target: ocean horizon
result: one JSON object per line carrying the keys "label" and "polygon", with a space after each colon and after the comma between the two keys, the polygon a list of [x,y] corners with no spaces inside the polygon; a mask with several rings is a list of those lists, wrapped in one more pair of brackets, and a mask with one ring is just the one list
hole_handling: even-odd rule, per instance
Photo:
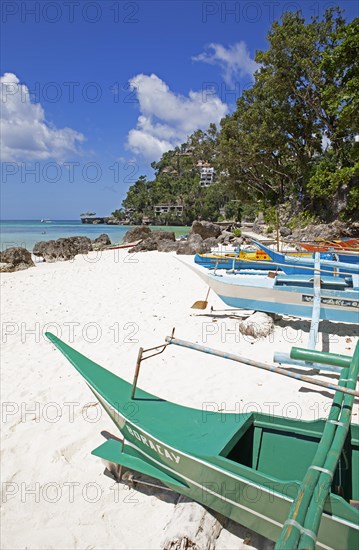
{"label": "ocean horizon", "polygon": [[[36,242],[43,241],[55,240],[59,238],[75,236],[86,236],[93,240],[103,233],[107,233],[112,243],[117,243],[122,242],[125,233],[134,226],[124,226],[101,224],[84,224],[79,220],[50,220],[42,223],[39,219],[31,220],[6,220],[0,220],[0,237],[1,251],[11,247],[23,247],[32,251]],[[160,229],[168,231],[174,231],[176,237],[189,231],[190,227],[178,226],[150,226],[151,229]]]}

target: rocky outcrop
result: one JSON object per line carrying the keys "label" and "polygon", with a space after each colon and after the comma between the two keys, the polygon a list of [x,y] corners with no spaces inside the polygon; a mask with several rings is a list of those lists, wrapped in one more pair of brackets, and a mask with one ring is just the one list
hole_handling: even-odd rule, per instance
{"label": "rocky outcrop", "polygon": [[27,269],[30,267],[34,267],[35,265],[32,259],[31,254],[27,249],[20,247],[12,247],[0,252],[0,272],[12,272]]}
{"label": "rocky outcrop", "polygon": [[151,251],[157,250],[158,245],[158,241],[150,237],[143,240],[138,244],[134,247],[131,248],[127,251],[130,253],[142,252]]}
{"label": "rocky outcrop", "polygon": [[157,231],[152,231],[152,233],[151,237],[155,239],[158,242],[162,240],[169,240],[174,241],[176,240],[174,232],[172,232],[159,230]]}
{"label": "rocky outcrop", "polygon": [[193,255],[197,253],[203,253],[210,252],[211,248],[209,244],[205,242],[199,234],[190,234],[189,238],[184,242],[180,242],[177,250],[177,254],[186,255]]}
{"label": "rocky outcrop", "polygon": [[92,242],[88,237],[76,236],[75,237],[63,238],[47,241],[41,241],[35,244],[33,251],[33,254],[43,258],[45,262],[50,262],[72,260],[77,254],[86,254],[92,250]]}
{"label": "rocky outcrop", "polygon": [[287,237],[287,240],[300,241],[306,241],[310,242],[320,240],[330,240],[353,236],[353,228],[354,224],[349,225],[339,220],[337,220],[332,223],[326,224],[319,224],[317,225],[311,224],[302,229],[295,229],[289,237]]}
{"label": "rocky outcrop", "polygon": [[[173,232],[164,231],[160,230],[156,231],[151,231],[148,227],[144,226],[148,231],[141,233],[146,236],[139,244],[132,248],[129,252],[151,251],[156,250],[168,252],[167,251],[177,250],[178,243],[176,242],[175,235]],[[128,232],[136,231],[137,228]]]}
{"label": "rocky outcrop", "polygon": [[81,217],[81,222],[85,224],[96,224],[94,225],[101,224],[106,224],[109,218],[107,217],[95,217],[91,216],[93,217]]}
{"label": "rocky outcrop", "polygon": [[222,244],[228,244],[231,242],[235,239],[235,237],[233,233],[227,230],[224,230],[218,238],[217,241],[217,243]]}
{"label": "rocky outcrop", "polygon": [[199,221],[195,220],[192,224],[190,235],[197,234],[201,236],[203,240],[211,237],[218,238],[221,234],[222,230],[220,226],[208,221]]}
{"label": "rocky outcrop", "polygon": [[208,239],[203,240],[203,244],[210,248],[210,249],[216,247],[218,243],[217,239],[213,237],[206,238]]}
{"label": "rocky outcrop", "polygon": [[152,233],[151,229],[147,226],[138,226],[126,232],[126,233],[123,239],[124,243],[128,243],[133,242],[139,240],[143,240],[150,237],[151,233]]}
{"label": "rocky outcrop", "polygon": [[291,229],[285,226],[281,226],[279,231],[281,236],[284,237],[284,238],[289,236],[290,234],[291,236],[292,231]]}
{"label": "rocky outcrop", "polygon": [[354,222],[350,224],[349,223],[349,227],[351,234],[350,236],[353,237],[359,237],[359,222]]}
{"label": "rocky outcrop", "polygon": [[119,219],[113,217],[109,217],[106,222],[107,225],[120,225],[121,223]]}
{"label": "rocky outcrop", "polygon": [[101,234],[101,235],[92,241],[94,247],[96,248],[100,248],[106,246],[108,246],[112,244],[110,239],[108,235],[106,234]]}
{"label": "rocky outcrop", "polygon": [[171,240],[163,239],[158,242],[157,249],[160,252],[170,252],[177,251],[180,245],[180,242],[175,241]]}

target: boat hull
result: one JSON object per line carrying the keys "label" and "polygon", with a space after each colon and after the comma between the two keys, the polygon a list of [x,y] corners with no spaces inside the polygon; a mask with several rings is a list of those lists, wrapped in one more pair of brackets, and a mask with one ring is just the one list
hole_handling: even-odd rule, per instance
{"label": "boat hull", "polygon": [[[143,462],[148,466],[148,472],[158,472],[158,478],[165,481],[167,486],[238,522],[272,540],[277,539],[288,516],[290,506],[298,491],[299,481],[290,477],[294,469],[301,479],[313,457],[324,428],[324,421],[300,421],[258,413],[234,414],[200,411],[170,403],[138,389],[134,400],[130,399],[132,386],[77,352],[53,335],[47,333],[48,337],[68,359],[85,379],[92,391],[123,435],[126,447],[134,450],[140,469]],[[358,512],[340,497],[331,493],[326,503],[318,535],[317,548],[355,548],[358,536]],[[350,450],[358,455],[358,428],[352,425],[350,437]],[[255,467],[248,467],[248,457],[243,449],[250,444],[251,437]],[[259,445],[265,446],[267,441],[267,456],[260,457]],[[240,461],[234,459],[232,454],[240,443]],[[121,464],[121,450],[119,446],[119,464]],[[292,460],[288,460],[287,453],[291,452]],[[270,474],[266,471],[265,464],[269,466]]]}
{"label": "boat hull", "polygon": [[334,250],[335,251],[346,250],[350,251],[351,250],[358,250],[359,246],[359,239],[352,238],[347,240],[329,242],[315,245],[316,244],[310,244],[303,242],[299,243],[302,248],[308,251],[313,252],[326,252]]}
{"label": "boat hull", "polygon": [[[221,275],[198,271],[197,272],[223,301],[227,305],[231,307],[288,315],[312,319],[314,293],[313,286],[276,286],[276,278],[261,276],[255,278],[236,275]],[[321,288],[321,298],[320,319],[352,323],[359,323],[359,291],[354,290],[350,291],[325,290]]]}
{"label": "boat hull", "polygon": [[[189,456],[176,449],[168,447],[161,441],[141,429],[134,423],[122,418],[123,426],[120,430],[127,443],[137,450],[145,460],[174,478],[173,482],[164,482],[168,487],[192,499],[273,541],[278,539],[289,513],[291,504],[297,494],[300,484],[295,479],[285,483],[274,479],[265,479],[259,474],[245,472],[246,477],[226,471],[227,465],[222,457]],[[330,548],[334,549],[343,548],[353,549],[357,547],[358,537],[356,511],[347,505],[348,516],[352,516],[350,520],[331,516],[328,512],[323,514],[319,531],[316,547],[325,549]],[[326,509],[340,507],[342,503],[336,495],[330,495]],[[175,456],[178,461],[175,465],[172,459],[161,456],[164,449]],[[156,451],[152,450],[149,441],[156,447]],[[182,481],[182,486],[177,483]],[[117,411],[112,418],[116,417]]]}

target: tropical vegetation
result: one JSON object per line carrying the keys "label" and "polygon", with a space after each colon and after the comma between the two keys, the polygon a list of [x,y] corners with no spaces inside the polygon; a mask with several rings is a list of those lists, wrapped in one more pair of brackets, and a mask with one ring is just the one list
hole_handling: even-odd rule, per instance
{"label": "tropical vegetation", "polygon": [[[165,153],[159,161],[152,163],[154,178],[150,181],[142,175],[129,189],[122,208],[112,213],[119,218],[125,218],[125,211],[132,211],[132,221],[140,221],[145,216],[153,220],[155,205],[172,204],[183,206],[182,224],[187,224],[196,218],[212,220],[249,218],[253,219],[259,210],[269,211],[280,204],[288,204],[296,218],[331,221],[336,218],[357,220],[359,216],[359,19],[346,23],[340,8],[329,8],[321,20],[313,17],[308,23],[300,13],[285,13],[280,21],[273,24],[267,38],[270,47],[265,51],[258,51],[255,58],[260,68],[255,72],[253,85],[242,93],[237,102],[234,112],[223,118],[218,129],[213,123],[207,131],[196,130],[181,146]],[[216,181],[207,187],[201,186],[199,164],[206,161],[216,169]],[[179,223],[173,214],[165,213],[156,218],[159,223]]]}

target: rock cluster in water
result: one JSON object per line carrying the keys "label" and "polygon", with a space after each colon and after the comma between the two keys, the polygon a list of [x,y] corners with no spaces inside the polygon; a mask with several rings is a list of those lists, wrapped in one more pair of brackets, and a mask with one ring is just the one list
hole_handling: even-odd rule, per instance
{"label": "rock cluster in water", "polygon": [[188,255],[192,255],[197,253],[204,253],[208,252],[219,243],[224,244],[240,244],[242,241],[234,236],[228,229],[224,230],[218,225],[214,223],[205,221],[194,221],[189,236],[178,241],[175,240],[175,236],[173,232],[163,231],[153,231],[147,226],[140,226],[130,230],[125,234],[124,241],[128,243],[142,239],[140,243],[128,251],[131,252],[150,251],[157,250],[163,252],[170,252],[175,251],[179,254]]}
{"label": "rock cluster in water", "polygon": [[60,238],[56,240],[42,241],[36,243],[33,249],[33,254],[37,257],[41,257],[46,262],[65,261],[72,260],[77,254],[86,254],[94,249],[97,249],[106,246],[111,245],[111,240],[107,234],[101,234],[100,236],[93,240],[83,236],[77,236],[65,238]]}

